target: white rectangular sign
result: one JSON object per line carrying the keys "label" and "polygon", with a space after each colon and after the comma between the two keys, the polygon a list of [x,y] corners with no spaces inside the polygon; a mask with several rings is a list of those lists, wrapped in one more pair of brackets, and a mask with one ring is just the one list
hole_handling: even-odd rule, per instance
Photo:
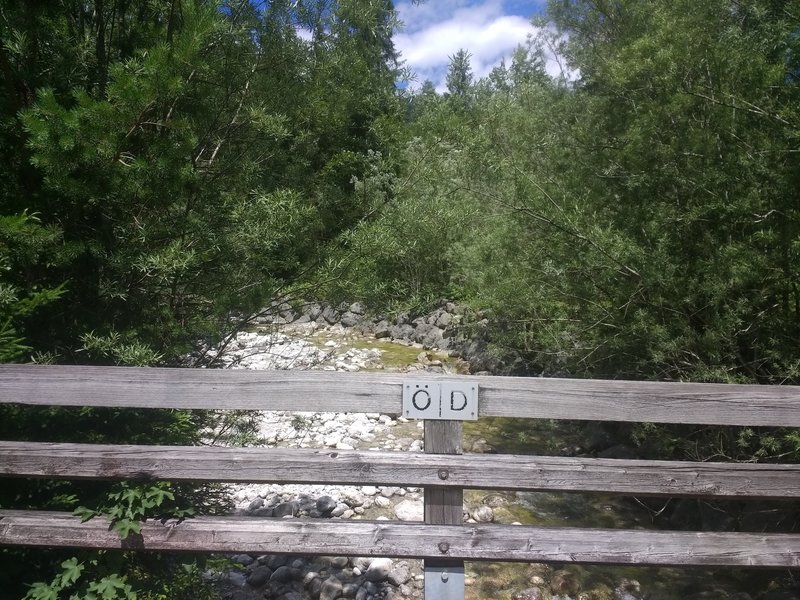
{"label": "white rectangular sign", "polygon": [[418,419],[459,420],[478,420],[478,383],[456,381],[439,383],[422,381],[403,383],[402,408],[404,417]]}

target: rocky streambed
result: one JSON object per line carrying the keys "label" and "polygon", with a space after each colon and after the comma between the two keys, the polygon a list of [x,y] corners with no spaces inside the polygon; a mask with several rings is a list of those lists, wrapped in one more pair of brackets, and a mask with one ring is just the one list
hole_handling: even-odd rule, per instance
{"label": "rocky streambed", "polygon": [[[264,323],[238,335],[217,358],[222,367],[238,369],[314,369],[348,371],[373,370],[448,372],[467,372],[469,365],[442,348],[405,337],[392,341],[392,335],[376,337],[374,323],[368,326],[326,320],[321,313],[313,320],[294,316],[293,323]],[[722,599],[751,600],[789,600],[798,598],[790,592],[751,594],[737,590],[737,574],[720,571],[630,568],[467,563],[467,599],[563,600]],[[422,561],[359,557],[309,557],[270,555],[236,555],[227,570],[208,572],[207,577],[219,586],[221,597],[239,600],[268,599],[282,600],[354,598],[359,600],[408,599],[423,597]],[[314,518],[419,521],[423,520],[422,489],[387,486],[241,485],[229,487],[236,514],[257,518]],[[265,412],[260,416],[259,442],[268,447],[301,447],[422,452],[422,423],[382,414]],[[544,494],[505,492],[467,491],[463,511],[464,521],[605,527],[642,527],[649,516],[619,499],[571,494]],[[465,425],[465,450],[475,452],[519,450],[507,439],[508,426],[496,420],[485,419]],[[522,442],[530,443],[553,434],[548,423],[527,423]]]}

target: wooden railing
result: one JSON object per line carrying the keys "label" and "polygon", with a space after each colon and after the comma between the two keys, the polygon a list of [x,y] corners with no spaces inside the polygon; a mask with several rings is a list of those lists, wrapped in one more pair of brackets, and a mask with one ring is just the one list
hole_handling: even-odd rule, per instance
{"label": "wooden railing", "polygon": [[[654,461],[536,456],[461,454],[461,422],[425,421],[425,454],[351,450],[107,445],[0,441],[0,477],[25,477],[414,486],[425,488],[425,523],[197,517],[174,525],[145,521],[141,534],[122,541],[101,518],[82,523],[70,514],[38,511],[0,510],[0,545],[105,548],[139,548],[148,550],[363,556],[413,557],[426,559],[426,593],[444,598],[438,585],[463,586],[463,578],[427,577],[442,570],[463,574],[463,560],[671,565],[800,567],[800,534],[728,533],[462,524],[462,489],[586,492],[634,496],[800,499],[800,465]],[[0,403],[128,408],[235,409],[287,411],[401,413],[402,386],[410,377],[396,374],[30,366],[0,365]],[[800,387],[489,377],[461,378],[479,385],[479,416],[764,426],[800,427]],[[454,379],[430,376],[424,380],[436,383]]]}

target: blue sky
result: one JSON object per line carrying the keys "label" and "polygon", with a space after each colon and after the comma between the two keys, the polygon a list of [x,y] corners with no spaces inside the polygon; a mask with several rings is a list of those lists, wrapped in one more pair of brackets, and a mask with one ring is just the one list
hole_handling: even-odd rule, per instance
{"label": "blue sky", "polygon": [[405,27],[394,36],[395,45],[410,68],[416,73],[417,79],[411,87],[417,88],[427,79],[433,81],[439,91],[445,90],[445,79],[450,57],[463,47],[472,54],[471,64],[475,79],[485,76],[504,58],[508,59],[515,48],[535,31],[530,22],[531,17],[542,12],[547,0],[429,0],[419,5],[412,5],[411,0],[397,0],[395,6]]}

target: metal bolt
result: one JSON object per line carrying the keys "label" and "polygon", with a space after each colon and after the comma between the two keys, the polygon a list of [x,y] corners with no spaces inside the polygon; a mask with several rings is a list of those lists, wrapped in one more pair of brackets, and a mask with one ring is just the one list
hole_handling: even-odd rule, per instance
{"label": "metal bolt", "polygon": [[445,571],[442,571],[441,576],[441,578],[443,582],[447,582],[449,578],[449,574]]}
{"label": "metal bolt", "polygon": [[449,477],[449,471],[446,469],[439,469],[438,472],[438,477],[442,480],[447,480]]}
{"label": "metal bolt", "polygon": [[440,542],[438,545],[438,550],[439,548],[440,552],[444,554],[448,552],[450,547],[448,542]]}

